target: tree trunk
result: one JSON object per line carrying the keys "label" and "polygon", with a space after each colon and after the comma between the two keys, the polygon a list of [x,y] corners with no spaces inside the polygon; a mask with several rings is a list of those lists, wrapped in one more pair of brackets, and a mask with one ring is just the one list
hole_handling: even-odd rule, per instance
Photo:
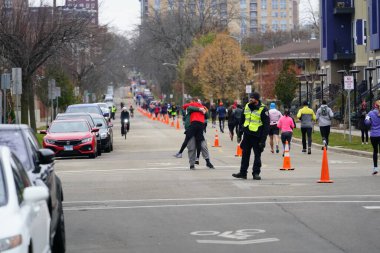
{"label": "tree trunk", "polygon": [[29,106],[30,124],[31,128],[36,131],[37,127],[36,126],[35,109],[35,104],[34,97],[35,99],[34,93],[35,95],[34,85],[32,82],[29,87],[30,87],[30,91],[28,93],[29,99]]}
{"label": "tree trunk", "polygon": [[21,96],[21,102],[20,100],[21,108],[21,123],[24,124],[29,124],[28,111],[29,104],[28,101],[28,78],[23,75],[22,82],[22,86],[23,92]]}

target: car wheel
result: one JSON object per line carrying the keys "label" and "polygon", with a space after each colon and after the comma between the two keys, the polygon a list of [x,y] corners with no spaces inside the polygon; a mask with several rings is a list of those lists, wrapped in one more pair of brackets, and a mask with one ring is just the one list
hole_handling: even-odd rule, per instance
{"label": "car wheel", "polygon": [[113,151],[113,141],[111,139],[111,142],[110,147],[111,145],[110,150]]}
{"label": "car wheel", "polygon": [[111,140],[109,140],[105,149],[105,152],[111,152]]}
{"label": "car wheel", "polygon": [[98,151],[97,153],[97,148],[95,145],[95,149],[93,153],[89,155],[89,158],[94,159],[97,157]]}
{"label": "car wheel", "polygon": [[52,253],[65,253],[66,249],[65,230],[65,226],[64,215],[62,207],[61,206],[60,216],[59,227],[58,225],[57,230],[53,240]]}
{"label": "car wheel", "polygon": [[97,155],[100,156],[101,156],[102,152],[101,146],[100,144],[97,148]]}

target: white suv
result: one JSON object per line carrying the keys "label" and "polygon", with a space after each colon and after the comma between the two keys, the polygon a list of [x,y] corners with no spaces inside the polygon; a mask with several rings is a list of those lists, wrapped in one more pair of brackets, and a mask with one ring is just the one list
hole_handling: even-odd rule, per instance
{"label": "white suv", "polygon": [[24,168],[16,156],[12,154],[7,146],[0,146],[0,240],[0,252],[9,253],[18,253],[37,252],[46,253],[51,252],[50,245],[50,215],[46,200],[49,196],[49,190],[42,181],[32,184]]}

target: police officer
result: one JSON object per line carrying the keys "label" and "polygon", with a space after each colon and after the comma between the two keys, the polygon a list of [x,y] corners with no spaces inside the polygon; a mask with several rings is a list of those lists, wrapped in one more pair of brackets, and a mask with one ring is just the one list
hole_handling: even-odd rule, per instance
{"label": "police officer", "polygon": [[269,121],[268,110],[265,105],[261,103],[260,98],[260,94],[256,92],[250,94],[249,102],[246,105],[242,114],[240,124],[242,126],[239,135],[241,136],[243,133],[243,139],[240,145],[243,151],[241,163],[240,172],[231,175],[236,178],[247,179],[247,174],[251,152],[252,148],[254,152],[253,177],[254,180],[261,180],[260,174],[262,165],[261,160],[261,154],[265,148],[265,144],[267,136],[269,132]]}
{"label": "police officer", "polygon": [[115,120],[115,116],[117,109],[115,105],[113,105],[111,109],[111,117],[114,121]]}

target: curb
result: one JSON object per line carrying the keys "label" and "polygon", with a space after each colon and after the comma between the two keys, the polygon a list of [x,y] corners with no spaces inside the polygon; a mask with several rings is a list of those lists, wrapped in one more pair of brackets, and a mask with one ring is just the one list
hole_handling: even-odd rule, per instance
{"label": "curb", "polygon": [[[330,151],[333,151],[337,153],[342,153],[351,155],[356,156],[362,157],[371,158],[373,157],[373,153],[371,152],[355,150],[342,148],[334,147],[328,147],[329,152]],[[298,138],[294,138],[293,136],[292,141],[293,142],[298,144],[302,144],[302,140]],[[312,147],[320,149],[324,146],[320,144],[318,144],[312,143]]]}

